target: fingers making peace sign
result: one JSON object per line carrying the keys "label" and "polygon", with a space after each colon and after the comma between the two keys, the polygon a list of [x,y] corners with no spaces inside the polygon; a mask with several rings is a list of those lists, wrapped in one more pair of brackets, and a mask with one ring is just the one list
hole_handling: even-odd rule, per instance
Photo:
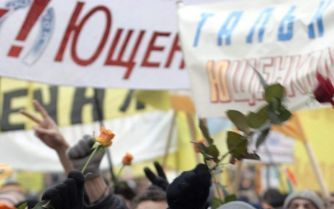
{"label": "fingers making peace sign", "polygon": [[154,165],[158,175],[156,175],[147,167],[144,168],[144,172],[146,177],[149,179],[152,184],[160,188],[165,191],[166,191],[169,184],[168,180],[167,179],[166,175],[163,169],[159,163],[158,162],[154,162]]}
{"label": "fingers making peace sign", "polygon": [[57,125],[53,119],[50,116],[43,106],[36,100],[34,100],[33,104],[36,110],[41,114],[42,118],[43,119],[40,119],[25,110],[24,109],[20,110],[20,113],[36,123],[37,125],[38,126],[34,127],[35,133],[38,138],[45,144],[49,147],[57,151],[68,148],[68,145],[63,136],[59,130]]}

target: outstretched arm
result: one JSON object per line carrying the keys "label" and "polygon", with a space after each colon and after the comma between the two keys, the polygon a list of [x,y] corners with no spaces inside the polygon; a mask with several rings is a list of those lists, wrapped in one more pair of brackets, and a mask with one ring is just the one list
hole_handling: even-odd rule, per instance
{"label": "outstretched arm", "polygon": [[34,127],[35,135],[46,145],[50,148],[56,151],[62,165],[66,174],[71,170],[71,164],[69,160],[66,155],[66,151],[69,146],[62,134],[59,130],[57,125],[53,119],[50,116],[45,109],[38,101],[34,100],[33,104],[35,108],[41,115],[43,119],[40,119],[23,109],[19,111],[20,113],[36,123],[38,126]]}

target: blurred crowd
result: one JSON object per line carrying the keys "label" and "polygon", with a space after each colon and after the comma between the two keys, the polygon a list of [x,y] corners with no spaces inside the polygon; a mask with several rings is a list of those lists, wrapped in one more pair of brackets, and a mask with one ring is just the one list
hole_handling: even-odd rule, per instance
{"label": "blurred crowd", "polygon": [[[100,169],[101,161],[105,154],[104,150],[94,155],[87,168],[85,174],[80,171],[90,156],[95,142],[93,136],[85,135],[74,146],[69,146],[66,139],[62,135],[53,119],[49,116],[47,112],[39,103],[35,102],[35,108],[43,115],[41,120],[31,114],[23,111],[24,115],[38,124],[34,129],[36,136],[47,146],[56,152],[63,167],[66,178],[48,188],[40,195],[30,195],[25,192],[21,185],[14,181],[6,181],[0,189],[0,209],[30,208],[61,209],[180,209],[204,209],[211,208],[215,199],[214,185],[210,171],[207,165],[199,164],[191,170],[183,172],[170,183],[162,167],[158,162],[154,162],[154,170],[146,167],[143,171],[150,184],[144,188],[139,189],[130,182],[116,178],[106,177]],[[334,200],[329,197],[322,197],[314,191],[301,191],[288,194],[281,193],[279,189],[269,188],[264,193],[259,195],[250,184],[244,183],[240,187],[235,200],[227,202],[222,202],[214,207],[221,209],[316,209],[334,208]],[[227,195],[225,189],[219,187],[223,195]]]}

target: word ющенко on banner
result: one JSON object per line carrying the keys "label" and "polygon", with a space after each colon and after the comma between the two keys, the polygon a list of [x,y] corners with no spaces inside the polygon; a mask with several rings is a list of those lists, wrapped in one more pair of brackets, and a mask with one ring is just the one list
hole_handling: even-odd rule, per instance
{"label": "word \u044e\u0449\u0435\u043d\u043a\u043e on banner", "polygon": [[[184,89],[189,87],[187,74],[184,70],[184,63],[179,44],[179,38],[176,30],[176,14],[174,2],[169,2],[146,0],[134,5],[132,1],[126,1],[112,2],[104,0],[94,1],[77,1],[71,2],[55,0],[44,1],[38,0],[9,0],[0,3],[0,28],[2,32],[0,38],[1,49],[0,54],[0,75],[49,83],[49,84],[82,86],[138,88],[145,89]],[[137,8],[135,12],[129,10],[129,4]],[[161,9],[168,15],[161,16]],[[175,21],[170,20],[171,15]]]}

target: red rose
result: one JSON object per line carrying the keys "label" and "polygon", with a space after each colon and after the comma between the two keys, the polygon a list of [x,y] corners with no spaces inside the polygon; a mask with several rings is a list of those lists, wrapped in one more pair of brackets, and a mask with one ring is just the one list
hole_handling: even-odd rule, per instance
{"label": "red rose", "polygon": [[334,88],[332,83],[329,78],[325,79],[320,73],[317,73],[316,77],[318,81],[318,85],[317,86],[313,92],[315,98],[318,102],[323,103],[331,103],[334,108],[334,102],[333,98],[334,94]]}

